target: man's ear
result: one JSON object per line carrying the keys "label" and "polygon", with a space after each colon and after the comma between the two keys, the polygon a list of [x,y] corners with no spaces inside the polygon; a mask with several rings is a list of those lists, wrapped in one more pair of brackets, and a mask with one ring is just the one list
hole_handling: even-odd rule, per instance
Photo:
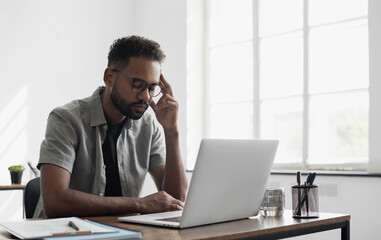
{"label": "man's ear", "polygon": [[113,85],[114,77],[113,78],[114,74],[114,72],[111,67],[110,69],[109,67],[105,69],[104,74],[104,82],[107,87],[111,87]]}

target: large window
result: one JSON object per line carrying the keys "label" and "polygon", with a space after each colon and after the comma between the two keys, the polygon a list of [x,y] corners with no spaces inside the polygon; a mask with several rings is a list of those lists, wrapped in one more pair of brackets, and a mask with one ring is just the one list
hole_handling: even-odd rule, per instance
{"label": "large window", "polygon": [[[205,28],[202,34],[204,59],[203,68],[203,126],[202,137],[215,138],[246,138],[279,139],[280,143],[275,161],[274,167],[290,168],[343,169],[366,170],[369,157],[369,62],[368,31],[368,0],[209,0],[204,2],[203,20]],[[195,159],[194,154],[187,162],[187,168],[191,170]]]}

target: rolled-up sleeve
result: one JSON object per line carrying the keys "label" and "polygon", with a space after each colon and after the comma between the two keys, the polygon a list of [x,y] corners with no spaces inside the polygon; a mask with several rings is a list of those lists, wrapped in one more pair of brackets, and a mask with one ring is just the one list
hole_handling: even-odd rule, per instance
{"label": "rolled-up sleeve", "polygon": [[46,130],[45,137],[41,145],[40,152],[40,157],[39,161],[38,168],[40,168],[41,164],[48,163],[56,165],[61,167],[65,169],[71,173],[73,169],[73,165],[75,160],[75,153],[77,138],[75,131],[72,125],[68,119],[64,117],[57,111],[52,111],[49,116]]}

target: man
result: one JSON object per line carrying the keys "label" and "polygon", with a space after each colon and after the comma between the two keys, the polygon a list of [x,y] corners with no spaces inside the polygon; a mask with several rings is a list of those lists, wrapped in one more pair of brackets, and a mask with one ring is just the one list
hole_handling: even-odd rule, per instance
{"label": "man", "polygon": [[[133,212],[149,213],[176,210],[181,210],[186,196],[187,182],[179,148],[179,135],[177,123],[178,111],[178,102],[174,99],[171,87],[161,72],[161,63],[166,59],[158,43],[135,35],[116,40],[110,48],[107,67],[104,72],[105,87],[98,88],[90,97],[75,101],[53,110],[49,116],[45,138],[41,145],[40,156],[38,167],[41,171],[41,196],[36,208],[34,217],[47,217],[107,215],[123,214]],[[142,198],[138,198],[147,172],[150,173],[159,192]],[[145,112],[150,104],[164,131],[164,137],[151,114]],[[152,98],[161,93],[161,97],[157,102]]]}

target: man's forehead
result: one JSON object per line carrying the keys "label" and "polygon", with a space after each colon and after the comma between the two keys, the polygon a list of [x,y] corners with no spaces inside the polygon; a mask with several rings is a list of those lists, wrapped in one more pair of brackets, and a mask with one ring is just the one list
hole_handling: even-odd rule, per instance
{"label": "man's forehead", "polygon": [[131,79],[143,80],[150,84],[153,83],[159,83],[160,81],[160,77],[161,73],[160,71],[156,74],[143,71],[135,71],[132,69],[125,69],[127,70],[122,70],[122,73],[124,73],[128,75],[128,77],[133,78]]}

